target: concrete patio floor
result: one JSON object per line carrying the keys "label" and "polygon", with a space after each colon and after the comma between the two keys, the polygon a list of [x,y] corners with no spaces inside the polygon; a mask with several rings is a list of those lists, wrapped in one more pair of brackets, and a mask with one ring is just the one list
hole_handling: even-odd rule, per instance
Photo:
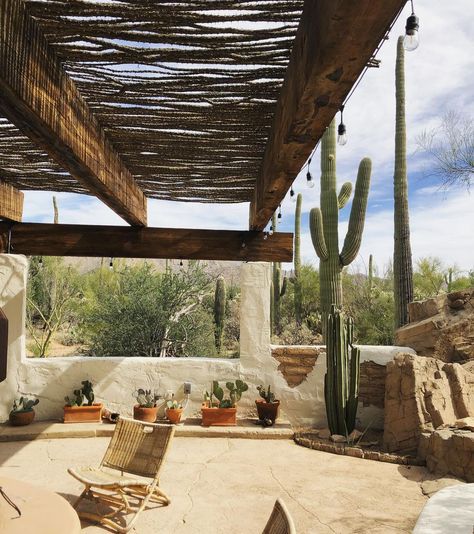
{"label": "concrete patio floor", "polygon": [[[300,447],[289,440],[256,440],[217,438],[181,438],[175,438],[162,472],[161,487],[172,499],[171,505],[144,511],[134,531],[139,534],[176,533],[235,534],[258,533],[262,531],[276,498],[280,496],[284,499],[294,519],[298,534],[357,533],[384,534],[410,532],[427,498],[422,493],[420,482],[428,477],[425,468],[402,466],[334,455]],[[81,492],[81,485],[66,473],[68,466],[98,464],[110,439],[100,437],[0,443],[0,474],[48,487],[71,501]],[[110,532],[94,525],[83,523],[83,532],[89,534]]]}

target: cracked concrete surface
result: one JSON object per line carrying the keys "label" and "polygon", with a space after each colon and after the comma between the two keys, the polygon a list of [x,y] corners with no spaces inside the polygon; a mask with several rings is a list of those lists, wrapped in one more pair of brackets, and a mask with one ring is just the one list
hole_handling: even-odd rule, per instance
{"label": "cracked concrete surface", "polygon": [[[421,491],[420,484],[428,477],[425,468],[407,467],[330,454],[299,447],[291,441],[254,440],[219,438],[175,438],[162,472],[161,487],[172,498],[171,506],[145,510],[133,532],[140,534],[195,534],[244,534],[262,531],[276,498],[280,496],[284,499],[294,519],[298,534],[353,533],[389,534],[410,532],[427,498]],[[0,443],[0,475],[13,477],[48,487],[72,501],[81,491],[81,485],[66,473],[68,466],[98,464],[108,443],[108,437]],[[110,532],[94,525],[83,523],[83,532],[89,534]]]}

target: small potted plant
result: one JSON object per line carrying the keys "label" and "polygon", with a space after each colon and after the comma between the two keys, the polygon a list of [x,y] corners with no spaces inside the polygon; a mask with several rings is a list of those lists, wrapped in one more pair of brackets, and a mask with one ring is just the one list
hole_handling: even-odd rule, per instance
{"label": "small potted plant", "polygon": [[166,417],[171,423],[176,424],[180,423],[181,418],[183,410],[183,405],[174,399],[167,400],[167,406],[165,412]]}
{"label": "small potted plant", "polygon": [[67,396],[65,398],[66,405],[64,407],[64,423],[83,423],[94,422],[101,423],[101,414],[103,406],[101,403],[94,403],[95,396],[93,390],[93,386],[91,382],[87,380],[81,382],[82,387],[73,391],[74,396],[71,398]]}
{"label": "small potted plant", "polygon": [[20,397],[20,399],[14,400],[12,409],[9,415],[9,421],[12,426],[24,426],[30,424],[34,420],[35,416],[35,412],[33,407],[39,403],[38,399],[33,400],[26,397]]}
{"label": "small potted plant", "polygon": [[137,402],[133,409],[133,418],[145,422],[155,422],[157,418],[158,408],[156,403],[161,397],[160,395],[152,394],[150,390],[140,388],[135,391],[133,395]]}
{"label": "small potted plant", "polygon": [[280,401],[275,399],[275,394],[271,390],[270,384],[267,389],[263,385],[259,385],[257,389],[261,398],[255,401],[257,409],[258,416],[260,421],[264,421],[269,420],[274,424],[278,416],[279,412]]}
{"label": "small potted plant", "polygon": [[[224,399],[224,391],[219,385],[218,381],[213,381],[210,393],[206,391],[201,410],[202,414],[202,426],[236,426],[236,404],[241,399],[242,393],[248,390],[248,385],[240,379],[234,382],[227,382],[226,387],[229,392],[229,397]],[[216,399],[214,402],[213,397]]]}

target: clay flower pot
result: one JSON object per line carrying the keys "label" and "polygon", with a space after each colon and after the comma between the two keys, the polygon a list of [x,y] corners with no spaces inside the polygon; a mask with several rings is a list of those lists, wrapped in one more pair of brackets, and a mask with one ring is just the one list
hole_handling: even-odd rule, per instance
{"label": "clay flower pot", "polygon": [[278,416],[279,412],[280,401],[276,400],[271,403],[266,402],[262,398],[255,401],[257,409],[258,416],[260,420],[269,419],[274,423]]}
{"label": "clay flower pot", "polygon": [[174,424],[178,424],[180,422],[183,410],[183,408],[167,408],[165,413],[167,418],[170,422]]}
{"label": "clay flower pot", "polygon": [[133,413],[133,418],[137,420],[145,422],[153,423],[157,420],[158,407],[143,407],[138,404],[134,406]]}
{"label": "clay flower pot", "polygon": [[28,410],[26,411],[21,411],[11,412],[9,415],[9,421],[12,426],[25,426],[30,424],[34,420],[35,416],[35,410]]}
{"label": "clay flower pot", "polygon": [[63,419],[64,423],[86,423],[95,422],[100,423],[102,422],[101,415],[103,406],[100,402],[96,404],[77,406],[64,406],[64,417]]}
{"label": "clay flower pot", "polygon": [[213,407],[209,408],[207,404],[203,403],[201,408],[202,416],[202,426],[206,427],[213,426],[236,426],[236,418],[237,408],[223,408]]}

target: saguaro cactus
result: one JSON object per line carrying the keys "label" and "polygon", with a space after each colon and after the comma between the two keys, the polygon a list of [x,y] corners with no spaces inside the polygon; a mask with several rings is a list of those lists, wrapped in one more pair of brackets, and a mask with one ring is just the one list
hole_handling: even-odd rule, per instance
{"label": "saguaro cactus", "polygon": [[369,294],[372,290],[373,286],[373,256],[371,253],[369,256],[368,275],[368,284]]}
{"label": "saguaro cactus", "polygon": [[[280,330],[281,308],[281,298],[285,295],[287,286],[287,279],[284,277],[282,282],[281,262],[273,262],[273,271],[271,293],[271,316],[272,332],[276,333]],[[275,213],[272,218],[272,223],[273,231],[277,231],[277,218]]]}
{"label": "saguaro cactus", "polygon": [[413,272],[410,236],[408,201],[408,188],[406,158],[406,132],[405,109],[405,82],[403,37],[399,37],[397,44],[396,75],[396,123],[395,146],[394,191],[394,255],[393,260],[395,319],[395,329],[408,323],[408,305],[413,299]]}
{"label": "saguaro cactus", "polygon": [[226,305],[226,289],[224,277],[219,276],[216,282],[214,305],[215,340],[215,344],[218,354],[220,354],[222,349],[222,344],[224,329]]}
{"label": "saguaro cactus", "polygon": [[358,401],[360,362],[360,350],[353,345],[353,323],[350,317],[345,322],[343,316],[333,305],[327,321],[327,330],[326,339],[327,369],[324,387],[327,419],[329,428],[332,434],[348,435],[354,430]]}
{"label": "saguaro cactus", "polygon": [[311,238],[317,254],[320,259],[320,288],[321,310],[323,318],[323,334],[325,329],[326,318],[334,304],[339,309],[342,305],[342,289],[341,274],[343,267],[349,265],[356,257],[360,247],[365,219],[371,172],[371,160],[367,158],[362,159],[359,166],[353,202],[350,215],[348,230],[341,253],[339,249],[338,222],[339,210],[343,208],[349,199],[353,188],[350,182],[343,183],[338,196],[336,190],[336,146],[335,125],[333,120],[323,136],[321,146],[321,191],[320,202],[321,208],[313,208],[310,213],[310,222]]}
{"label": "saguaro cactus", "polygon": [[297,324],[300,325],[302,321],[302,300],[301,277],[301,219],[302,197],[301,192],[297,196],[295,215],[295,224],[294,247],[294,301],[295,319]]}

